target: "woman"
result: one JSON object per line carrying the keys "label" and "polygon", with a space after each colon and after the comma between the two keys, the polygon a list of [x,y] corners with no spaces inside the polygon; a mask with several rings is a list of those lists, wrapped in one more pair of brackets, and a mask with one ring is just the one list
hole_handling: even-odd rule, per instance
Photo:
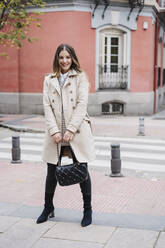
{"label": "woman", "polygon": [[[37,220],[37,223],[41,223],[47,221],[48,217],[54,217],[54,213],[53,198],[57,183],[55,175],[56,167],[58,160],[57,144],[60,149],[60,159],[63,154],[73,157],[73,161],[77,159],[80,163],[86,163],[86,164],[94,159],[94,145],[91,131],[91,127],[89,117],[87,113],[87,108],[89,84],[88,80],[84,72],[82,72],[78,59],[73,48],[66,44],[61,44],[56,51],[53,66],[53,74],[46,76],[44,83],[43,100],[46,123],[46,133],[45,138],[43,158],[47,165],[47,173],[45,191],[45,203],[43,211]],[[84,227],[92,223],[91,189],[91,179],[88,171],[88,178],[84,182],[80,183],[80,187],[83,198],[83,208],[84,206],[83,218],[80,224]]]}

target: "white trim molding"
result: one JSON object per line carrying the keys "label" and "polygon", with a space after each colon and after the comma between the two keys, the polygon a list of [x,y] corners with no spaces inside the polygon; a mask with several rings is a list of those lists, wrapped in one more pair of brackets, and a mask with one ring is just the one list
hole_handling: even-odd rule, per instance
{"label": "white trim molding", "polygon": [[131,31],[128,29],[122,26],[118,25],[112,26],[114,25],[106,25],[101,27],[97,29],[96,30],[96,67],[95,65],[96,71],[95,69],[96,81],[95,86],[96,92],[99,88],[99,71],[98,65],[99,65],[100,47],[100,35],[101,31],[103,31],[109,29],[109,32],[112,28],[113,30],[115,29],[123,32],[123,50],[124,48],[123,55],[123,65],[128,66],[128,85],[127,90],[131,89],[130,88],[130,69],[131,61],[130,63],[131,53]]}

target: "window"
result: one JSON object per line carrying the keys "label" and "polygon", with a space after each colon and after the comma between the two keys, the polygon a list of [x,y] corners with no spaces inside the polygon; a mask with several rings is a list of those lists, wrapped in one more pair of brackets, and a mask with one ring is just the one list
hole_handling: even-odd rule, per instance
{"label": "window", "polygon": [[104,39],[104,59],[103,63],[104,67],[104,71],[107,72],[109,69],[110,71],[111,72],[118,72],[119,54],[119,37],[109,37],[105,36]]}
{"label": "window", "polygon": [[120,34],[116,35],[112,33],[106,33],[102,35],[102,50],[100,56],[102,58],[100,62],[101,66],[104,68],[104,72],[112,72],[117,73],[118,71],[119,66],[121,66],[122,62],[122,58],[123,56],[121,52],[122,44],[122,35]]}
{"label": "window", "polygon": [[103,103],[102,106],[102,114],[106,115],[113,114],[123,114],[124,112],[124,104],[120,102],[105,102],[107,103]]}
{"label": "window", "polygon": [[110,26],[111,27],[107,27],[101,28],[97,32],[97,52],[96,81],[96,89],[102,90],[111,89],[118,89],[127,90],[129,87],[130,70],[129,66],[130,60],[130,31],[123,27],[119,28]]}

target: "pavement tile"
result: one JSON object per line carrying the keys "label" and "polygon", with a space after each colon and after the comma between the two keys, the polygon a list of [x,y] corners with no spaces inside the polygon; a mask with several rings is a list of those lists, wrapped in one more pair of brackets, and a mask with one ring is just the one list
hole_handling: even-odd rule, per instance
{"label": "pavement tile", "polygon": [[165,233],[163,232],[162,231],[159,237],[158,241],[155,247],[156,248],[164,248],[165,246]]}
{"label": "pavement tile", "polygon": [[79,225],[81,224],[73,223],[57,223],[53,228],[46,233],[45,233],[43,237],[46,238],[65,239],[70,240],[92,242],[98,243],[105,244],[111,236],[115,229],[114,227],[109,227],[101,226],[91,225],[85,228],[83,228]]}
{"label": "pavement tile", "polygon": [[[147,215],[125,214],[117,214],[109,213],[93,212],[93,224],[96,225],[115,227],[121,227],[128,228],[141,229],[157,231],[160,231],[164,230],[165,226],[165,216],[155,216]],[[77,223],[79,224],[82,218],[83,212],[78,210],[69,209],[61,208],[55,208],[55,218],[50,219],[50,221],[57,222],[62,222]],[[43,206],[36,206],[24,205],[20,206],[18,203],[18,208],[16,208],[16,211],[9,212],[8,216],[16,217],[33,219],[37,219],[43,209]],[[7,208],[5,209],[10,209],[10,205],[12,205],[12,203],[7,203],[3,206]]]}
{"label": "pavement tile", "polygon": [[[165,180],[153,181],[147,179],[131,177],[117,178],[111,178],[104,175],[103,172],[99,172],[92,170],[91,173],[93,197],[92,198],[93,214],[94,212],[93,224],[99,225],[97,224],[112,226],[141,229],[160,230],[164,229],[165,223],[165,202],[164,198],[165,184]],[[42,164],[28,163],[24,163],[20,165],[15,165],[1,163],[0,166],[0,215],[28,218],[37,218],[43,208],[44,193],[46,172],[46,167]],[[80,222],[82,217],[83,203],[79,185],[76,185],[68,187],[57,187],[54,199],[54,203],[56,210],[56,216],[55,221],[74,222]]]}
{"label": "pavement tile", "polygon": [[6,202],[0,202],[0,215],[7,215],[5,216],[10,215],[12,215],[13,212],[18,211],[19,208],[21,208],[22,204],[14,203],[10,203],[10,204]]}
{"label": "pavement tile", "polygon": [[20,218],[14,217],[4,216],[0,216],[0,233],[3,233],[4,232],[13,225],[19,221],[20,221]]}
{"label": "pavement tile", "polygon": [[103,248],[104,246],[105,245],[101,244],[96,243],[75,241],[67,240],[52,239],[44,238],[45,239],[41,238],[34,246],[31,247],[34,248],[65,248]]}
{"label": "pavement tile", "polygon": [[1,234],[0,235],[0,248],[31,248],[32,245],[47,231],[56,224],[52,222],[47,222],[41,225],[37,225],[34,220],[28,219],[21,219],[20,221],[15,224],[5,232]]}
{"label": "pavement tile", "polygon": [[94,213],[93,216],[93,224],[110,226],[119,227],[129,228],[138,229],[142,229],[156,231],[160,231],[164,230],[165,226],[165,216],[158,216],[134,214],[126,213],[128,214],[117,213],[119,214],[107,213]]}
{"label": "pavement tile", "polygon": [[157,181],[153,181],[141,178],[132,177],[116,178],[110,178],[105,176],[98,172],[94,171],[91,174],[93,189],[93,208],[95,212],[118,213],[126,213],[154,215],[160,215],[165,216],[165,204],[164,198],[165,184],[164,180]]}
{"label": "pavement tile", "polygon": [[25,218],[35,219],[40,215],[43,210],[43,206],[41,207],[26,205],[22,205],[21,207],[12,213],[12,216],[16,217]]}
{"label": "pavement tile", "polygon": [[130,229],[126,229],[118,228],[106,245],[105,248],[153,248],[158,236],[159,232],[155,231],[142,230]]}

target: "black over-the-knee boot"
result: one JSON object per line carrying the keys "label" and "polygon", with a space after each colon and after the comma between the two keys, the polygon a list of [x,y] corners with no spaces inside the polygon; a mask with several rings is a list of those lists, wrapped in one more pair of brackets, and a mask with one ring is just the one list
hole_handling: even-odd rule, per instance
{"label": "black over-the-knee boot", "polygon": [[44,208],[41,214],[38,218],[36,222],[38,224],[42,223],[46,221],[47,221],[48,217],[50,218],[54,217],[54,207],[52,203],[52,198],[53,200],[54,193],[45,193],[45,201]]}
{"label": "black over-the-knee boot", "polygon": [[91,224],[92,222],[92,214],[91,199],[91,194],[87,195],[89,194],[83,194],[84,207],[83,218],[81,222],[81,226],[84,227],[85,227]]}
{"label": "black over-the-knee boot", "polygon": [[86,180],[82,183],[80,185],[81,190],[83,198],[83,206],[84,210],[83,213],[83,218],[81,222],[81,226],[84,227],[85,227],[91,224],[92,222],[92,214],[91,197],[91,181],[89,173],[88,174],[88,179]]}
{"label": "black over-the-knee boot", "polygon": [[48,164],[47,175],[46,179],[45,196],[45,200],[44,209],[41,214],[38,218],[36,222],[37,224],[42,223],[46,221],[47,221],[48,217],[52,218],[53,216],[54,218],[54,212],[53,199],[55,190],[57,183],[57,181],[55,175],[55,170],[56,166],[52,164]]}

